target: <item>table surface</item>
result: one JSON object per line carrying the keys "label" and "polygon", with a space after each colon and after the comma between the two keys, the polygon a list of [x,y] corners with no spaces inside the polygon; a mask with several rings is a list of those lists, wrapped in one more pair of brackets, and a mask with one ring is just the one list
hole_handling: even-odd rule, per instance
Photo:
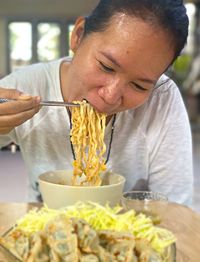
{"label": "table surface", "polygon": [[[199,248],[200,242],[200,214],[197,213],[189,208],[185,206],[174,203],[168,203],[167,209],[163,217],[162,221],[161,226],[166,228],[172,231],[175,235],[177,239],[176,245],[177,249],[177,262],[199,262],[200,260]],[[0,235],[1,235],[12,226],[15,224],[16,220],[23,216],[25,214],[32,208],[39,205],[37,204],[15,203],[0,203]],[[6,261],[2,254],[0,254],[0,262],[4,262]]]}

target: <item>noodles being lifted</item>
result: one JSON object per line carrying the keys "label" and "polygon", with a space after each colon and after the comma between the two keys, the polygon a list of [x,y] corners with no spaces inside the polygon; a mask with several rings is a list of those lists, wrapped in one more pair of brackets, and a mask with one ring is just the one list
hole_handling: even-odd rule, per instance
{"label": "noodles being lifted", "polygon": [[71,141],[74,149],[75,159],[73,163],[74,170],[72,180],[72,185],[77,185],[79,184],[77,179],[81,177],[82,179],[84,176],[84,180],[81,183],[81,185],[95,185],[97,186],[101,184],[100,173],[106,169],[105,160],[103,156],[106,150],[106,146],[104,142],[105,125],[106,119],[106,114],[96,112],[94,108],[90,104],[85,101],[81,102],[75,102],[81,105],[78,107],[72,107],[72,116],[71,121],[72,125],[71,134]]}

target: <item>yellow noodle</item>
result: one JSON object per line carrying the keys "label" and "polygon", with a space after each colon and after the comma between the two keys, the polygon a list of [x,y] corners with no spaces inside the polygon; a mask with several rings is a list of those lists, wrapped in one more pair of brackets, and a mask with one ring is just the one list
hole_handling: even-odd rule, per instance
{"label": "yellow noodle", "polygon": [[80,104],[80,107],[72,107],[72,116],[71,120],[72,124],[71,135],[71,141],[73,146],[76,159],[73,163],[74,168],[73,172],[72,185],[77,185],[81,184],[78,181],[80,177],[83,178],[81,185],[95,185],[97,186],[101,184],[100,173],[106,169],[105,160],[103,156],[106,150],[106,146],[104,142],[104,138],[106,118],[106,114],[96,112],[94,108],[90,104],[85,101],[82,102],[76,101],[75,102]]}

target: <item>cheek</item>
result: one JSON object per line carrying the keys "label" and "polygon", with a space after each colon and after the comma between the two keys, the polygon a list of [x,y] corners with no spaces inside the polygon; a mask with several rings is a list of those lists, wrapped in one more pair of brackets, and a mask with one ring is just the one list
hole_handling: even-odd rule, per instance
{"label": "cheek", "polygon": [[123,102],[125,107],[129,109],[130,108],[135,108],[140,106],[145,103],[148,99],[150,95],[150,92],[146,93],[148,92],[139,92],[132,90],[131,90],[125,94],[124,97]]}
{"label": "cheek", "polygon": [[90,67],[82,71],[81,78],[81,82],[90,89],[91,88],[99,88],[106,85],[105,84],[108,82],[108,77],[106,77],[106,75],[101,73],[98,68],[92,67]]}

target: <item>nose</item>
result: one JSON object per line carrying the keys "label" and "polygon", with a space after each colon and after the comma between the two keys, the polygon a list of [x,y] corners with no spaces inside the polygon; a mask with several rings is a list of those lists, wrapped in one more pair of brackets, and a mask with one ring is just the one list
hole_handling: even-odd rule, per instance
{"label": "nose", "polygon": [[98,93],[100,96],[106,103],[111,105],[120,104],[122,97],[122,87],[120,87],[120,85],[116,83],[110,83],[104,86],[99,88]]}

